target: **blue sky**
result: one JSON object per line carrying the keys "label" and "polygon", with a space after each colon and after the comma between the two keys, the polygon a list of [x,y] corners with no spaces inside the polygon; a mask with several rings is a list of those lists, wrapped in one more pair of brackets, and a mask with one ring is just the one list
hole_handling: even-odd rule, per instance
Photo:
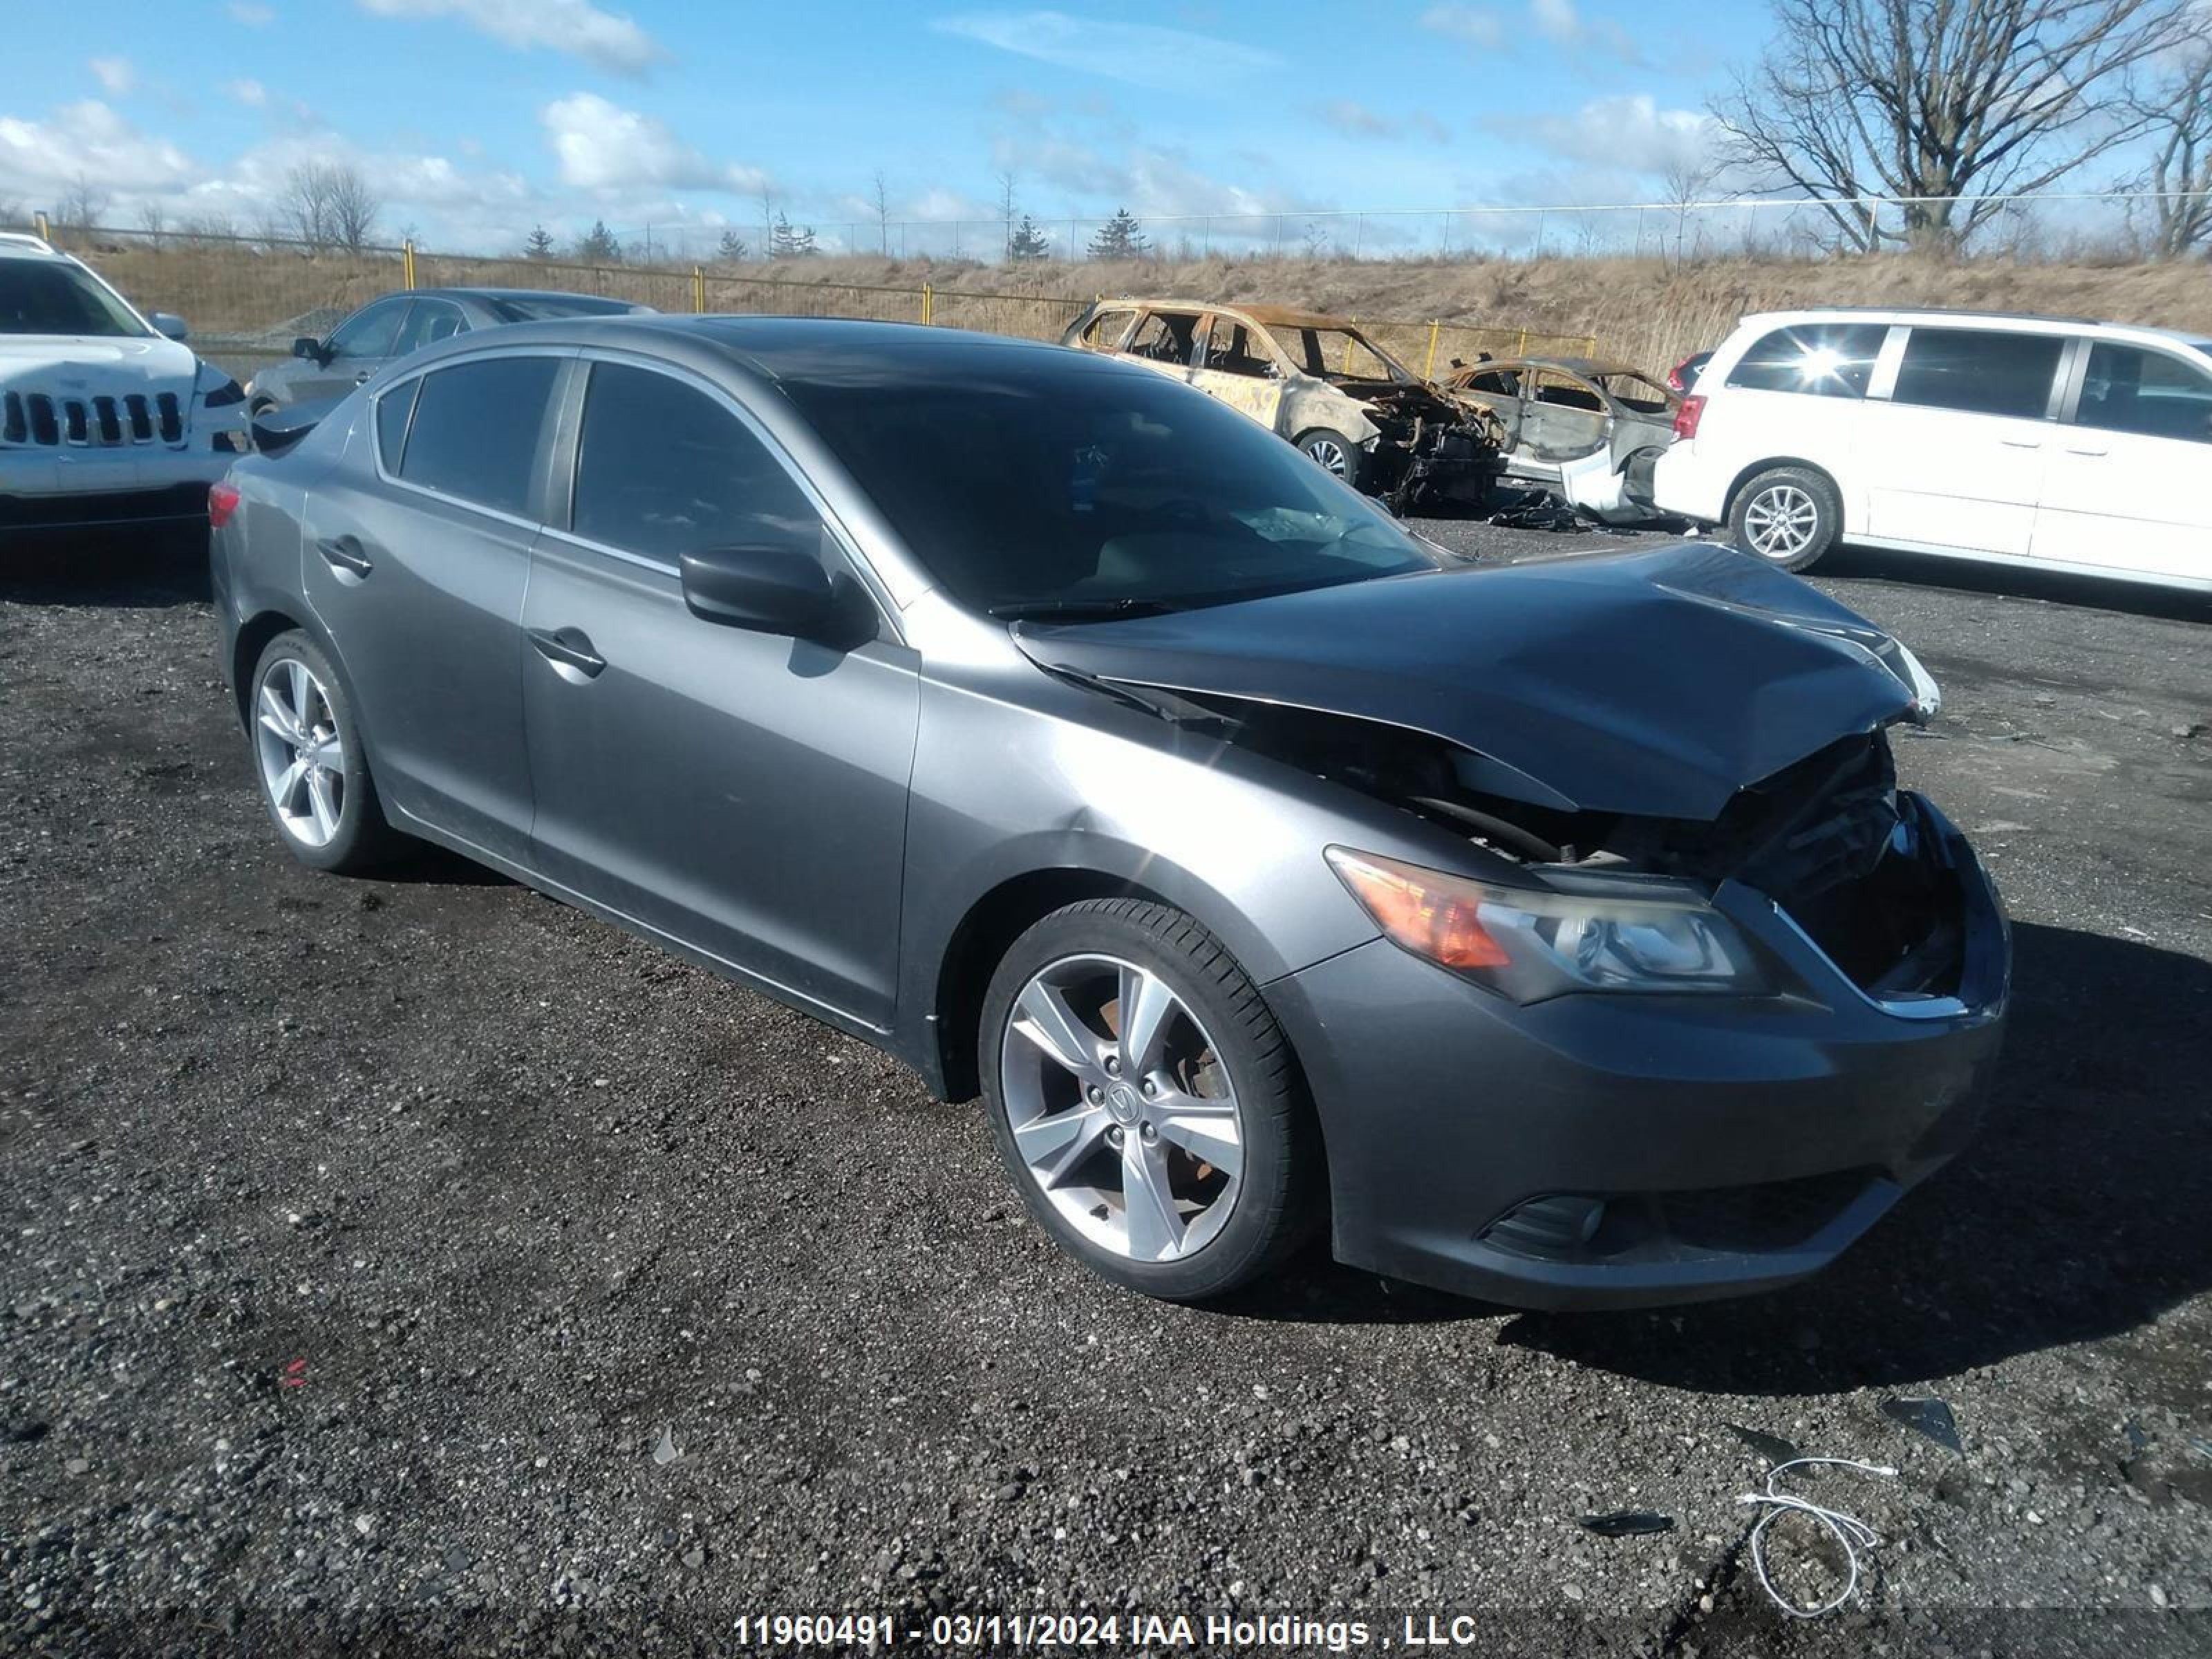
{"label": "blue sky", "polygon": [[[894,219],[990,218],[1008,170],[1021,207],[1047,220],[1092,222],[1122,204],[1143,216],[1658,198],[1667,161],[1700,151],[1706,98],[1763,43],[1762,0],[1709,0],[1695,8],[1594,0],[1080,6],[962,4],[753,5],[732,0],[95,0],[73,5],[0,0],[10,71],[0,88],[0,206],[49,207],[79,178],[110,199],[106,218],[130,225],[151,204],[169,221],[221,214],[247,231],[269,211],[290,167],[313,158],[356,162],[386,198],[386,226],[453,249],[509,247],[538,222],[565,236],[599,217],[633,240],[646,226],[704,248],[726,222],[757,243],[762,190],[834,246],[857,221],[872,243],[874,175],[883,173]],[[1396,232],[1383,220],[1369,233],[1380,247]]]}

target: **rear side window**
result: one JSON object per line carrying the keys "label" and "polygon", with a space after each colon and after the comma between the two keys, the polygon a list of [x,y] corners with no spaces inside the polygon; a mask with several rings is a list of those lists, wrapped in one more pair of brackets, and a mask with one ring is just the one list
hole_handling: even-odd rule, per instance
{"label": "rear side window", "polygon": [[577,536],[673,565],[684,554],[713,548],[769,544],[820,550],[820,520],[810,499],[769,448],[729,410],[698,389],[662,373],[604,362],[592,366],[584,410],[570,526]]}
{"label": "rear side window", "polygon": [[1892,398],[1896,403],[2026,419],[2041,419],[2047,412],[2055,374],[2066,343],[2057,335],[2013,334],[1996,331],[1913,328],[1909,336]]}
{"label": "rear side window", "polygon": [[1828,324],[1777,328],[1754,343],[1730,372],[1725,383],[1729,387],[1844,398],[1864,398],[1889,327],[1882,324]]}
{"label": "rear side window", "polygon": [[530,486],[541,428],[557,368],[556,359],[514,356],[464,363],[422,375],[398,475],[408,482],[509,514],[528,517]]}
{"label": "rear side window", "polygon": [[2104,430],[2212,443],[2212,374],[2173,356],[2132,346],[2098,341],[2091,349],[2075,419],[2079,425]]}
{"label": "rear side window", "polygon": [[399,474],[409,422],[422,383],[420,379],[408,381],[381,396],[378,401],[376,418],[378,450],[385,469],[396,476]]}

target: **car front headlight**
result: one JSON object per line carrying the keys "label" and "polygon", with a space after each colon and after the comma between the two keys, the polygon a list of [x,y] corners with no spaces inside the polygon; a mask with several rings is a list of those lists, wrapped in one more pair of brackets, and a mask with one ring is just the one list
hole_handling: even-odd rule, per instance
{"label": "car front headlight", "polygon": [[1761,994],[1773,988],[1759,957],[1729,921],[1695,896],[1654,897],[1559,893],[1498,885],[1334,846],[1325,854],[1334,872],[1386,935],[1403,949],[1525,1004],[1575,992]]}

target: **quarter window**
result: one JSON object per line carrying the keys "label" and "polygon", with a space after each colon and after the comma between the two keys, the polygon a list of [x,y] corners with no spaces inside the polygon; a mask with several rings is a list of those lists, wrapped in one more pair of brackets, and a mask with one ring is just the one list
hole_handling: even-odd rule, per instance
{"label": "quarter window", "polygon": [[762,544],[797,545],[818,555],[822,525],[811,501],[775,456],[734,414],[708,394],[669,375],[622,364],[603,362],[593,365],[584,407],[571,526],[576,536],[672,564],[690,551]]}
{"label": "quarter window", "polygon": [[1101,312],[1085,328],[1079,337],[1080,345],[1091,349],[1111,349],[1117,344],[1135,314],[1130,309]]}
{"label": "quarter window", "polygon": [[1991,331],[1913,327],[1907,341],[1892,398],[1896,403],[2026,419],[2040,419],[2047,413],[2054,377],[2066,343],[2057,335],[2018,334]]}
{"label": "quarter window", "polygon": [[408,425],[422,382],[419,379],[409,380],[379,398],[376,408],[377,441],[382,464],[386,471],[398,476],[401,467]]}
{"label": "quarter window", "polygon": [[1888,329],[1885,324],[1797,325],[1774,330],[1754,343],[1730,372],[1725,383],[1729,387],[1843,398],[1864,398]]}
{"label": "quarter window", "polygon": [[530,516],[530,488],[544,418],[558,365],[554,359],[540,356],[504,356],[464,363],[422,375],[398,473],[403,479],[475,504],[517,516]]}
{"label": "quarter window", "polygon": [[2212,374],[2173,356],[2136,347],[2099,341],[2091,349],[2075,421],[2085,428],[2212,443]]}

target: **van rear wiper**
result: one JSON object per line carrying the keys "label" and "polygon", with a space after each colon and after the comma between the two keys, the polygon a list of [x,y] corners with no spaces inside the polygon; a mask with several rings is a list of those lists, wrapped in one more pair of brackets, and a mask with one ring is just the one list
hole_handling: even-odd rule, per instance
{"label": "van rear wiper", "polygon": [[989,616],[1000,620],[1074,623],[1167,614],[1176,608],[1162,600],[1125,597],[1115,599],[1036,599],[1009,602],[988,608]]}

